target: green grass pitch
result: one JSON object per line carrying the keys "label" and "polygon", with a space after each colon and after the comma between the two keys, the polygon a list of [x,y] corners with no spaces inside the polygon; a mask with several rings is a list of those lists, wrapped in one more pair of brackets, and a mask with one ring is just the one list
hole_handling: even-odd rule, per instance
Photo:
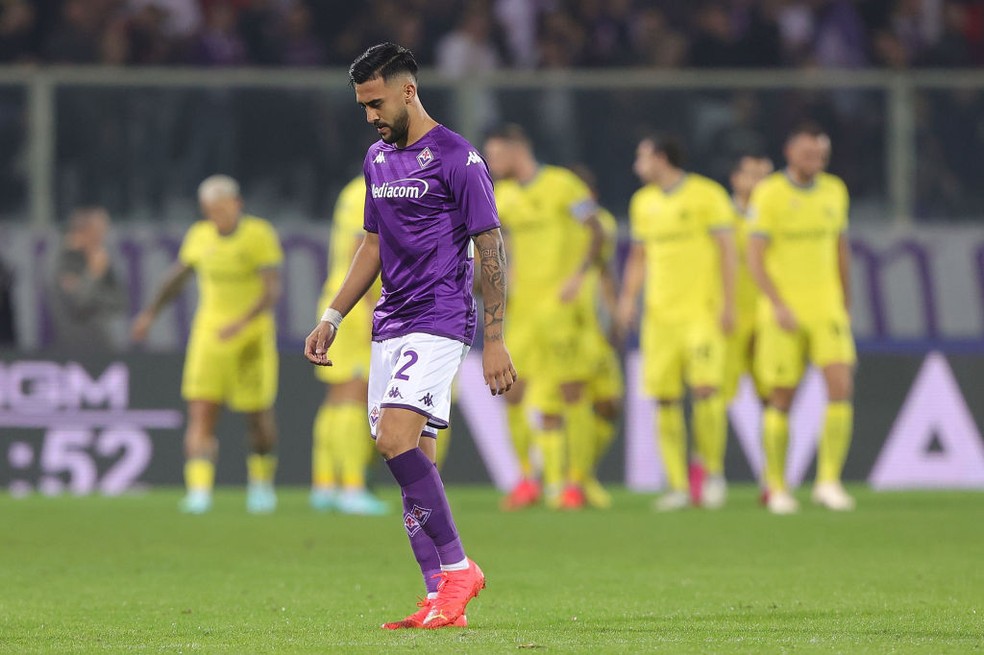
{"label": "green grass pitch", "polygon": [[[468,630],[384,632],[377,625],[409,613],[422,587],[398,517],[360,518],[315,514],[308,509],[303,489],[282,490],[280,511],[264,518],[245,514],[243,489],[220,489],[212,514],[198,518],[177,514],[178,489],[117,498],[0,498],[0,653],[504,653],[532,651],[546,653],[984,653],[984,494],[950,492],[877,494],[858,488],[859,510],[839,516],[807,506],[797,517],[771,517],[758,507],[751,487],[733,489],[730,506],[721,512],[690,511],[664,516],[649,512],[649,497],[617,491],[615,509],[571,515],[538,510],[508,515],[497,511],[498,496],[488,488],[456,487],[449,491],[467,551],[485,568],[489,586],[470,607]],[[396,502],[396,489],[385,486],[383,496]]]}

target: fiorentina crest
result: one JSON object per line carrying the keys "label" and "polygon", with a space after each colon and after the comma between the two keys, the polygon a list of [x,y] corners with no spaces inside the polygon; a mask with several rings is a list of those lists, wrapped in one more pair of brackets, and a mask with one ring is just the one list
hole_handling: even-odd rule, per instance
{"label": "fiorentina crest", "polygon": [[434,158],[432,153],[429,148],[430,147],[425,147],[417,156],[416,158],[421,168],[426,167]]}
{"label": "fiorentina crest", "polygon": [[432,510],[424,508],[414,505],[410,512],[406,513],[404,517],[404,523],[408,534],[411,538],[420,530],[430,517]]}

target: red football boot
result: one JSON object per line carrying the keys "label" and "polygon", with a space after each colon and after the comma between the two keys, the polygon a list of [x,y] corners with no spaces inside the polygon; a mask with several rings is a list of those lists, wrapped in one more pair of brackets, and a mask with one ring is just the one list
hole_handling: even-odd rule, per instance
{"label": "red football boot", "polygon": [[437,597],[433,599],[431,607],[422,624],[424,628],[433,629],[453,626],[458,619],[464,616],[466,605],[486,586],[486,580],[482,571],[474,561],[468,558],[468,568],[460,571],[443,571],[441,575],[442,579],[438,588]]}

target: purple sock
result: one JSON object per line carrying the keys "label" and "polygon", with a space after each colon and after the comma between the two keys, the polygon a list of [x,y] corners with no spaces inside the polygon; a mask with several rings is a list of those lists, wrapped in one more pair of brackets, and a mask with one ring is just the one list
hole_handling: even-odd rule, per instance
{"label": "purple sock", "polygon": [[[405,509],[404,524],[412,543],[419,532],[426,533],[436,550],[439,561],[444,565],[456,564],[466,558],[454,523],[440,476],[435,466],[419,448],[415,448],[387,461],[390,470],[402,489]],[[420,558],[414,546],[415,554]]]}
{"label": "purple sock", "polygon": [[410,513],[413,508],[413,504],[409,502],[405,493],[403,493],[404,520],[413,553],[420,567],[421,571],[428,594],[436,593],[440,581],[437,576],[441,573],[440,562],[437,550],[429,536],[421,529],[411,532],[412,519]]}

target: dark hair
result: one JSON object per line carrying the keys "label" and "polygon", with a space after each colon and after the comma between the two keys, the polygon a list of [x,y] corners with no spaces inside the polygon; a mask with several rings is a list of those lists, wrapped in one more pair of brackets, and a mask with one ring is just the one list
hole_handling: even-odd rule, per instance
{"label": "dark hair", "polygon": [[826,132],[821,125],[814,121],[805,121],[796,125],[790,132],[787,138],[787,142],[798,136],[803,135],[814,137],[818,137],[826,135]]}
{"label": "dark hair", "polygon": [[418,65],[412,52],[403,46],[387,42],[371,46],[353,62],[349,69],[350,84],[354,86],[379,77],[386,81],[400,74],[408,74],[416,80]]}
{"label": "dark hair", "polygon": [[504,123],[489,130],[486,134],[486,140],[498,139],[530,145],[530,139],[523,127],[516,123]]}
{"label": "dark hair", "polygon": [[740,170],[743,160],[747,158],[759,160],[767,160],[771,165],[772,161],[770,156],[763,151],[759,150],[750,150],[741,154],[734,159],[731,169],[731,173],[735,173]]}
{"label": "dark hair", "polygon": [[682,143],[676,138],[672,136],[663,134],[650,134],[643,137],[642,142],[648,141],[652,146],[654,151],[661,154],[665,157],[669,164],[676,168],[681,168],[685,162],[686,158],[684,149]]}

